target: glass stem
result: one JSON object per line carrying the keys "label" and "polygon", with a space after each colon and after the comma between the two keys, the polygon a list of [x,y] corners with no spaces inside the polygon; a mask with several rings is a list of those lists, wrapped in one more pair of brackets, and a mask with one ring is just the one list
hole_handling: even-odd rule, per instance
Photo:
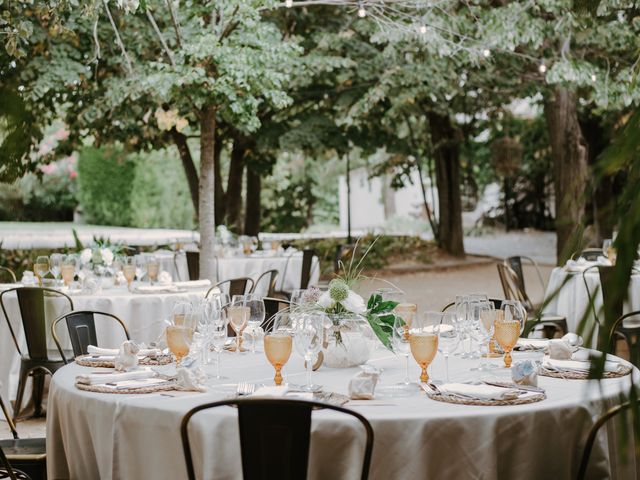
{"label": "glass stem", "polygon": [[407,354],[404,355],[405,359],[405,377],[404,382],[405,384],[409,384],[410,382],[409,375],[409,371],[408,367],[409,363],[409,355]]}
{"label": "glass stem", "polygon": [[307,374],[307,386],[310,387],[311,385],[311,377],[312,365],[311,358],[310,356],[306,356],[309,357],[304,360],[306,360]]}
{"label": "glass stem", "polygon": [[220,378],[220,351],[219,349],[216,353],[217,361],[216,374],[217,378]]}
{"label": "glass stem", "polygon": [[445,360],[445,374],[446,382],[449,383],[449,366],[448,364],[449,356],[447,355],[444,356]]}
{"label": "glass stem", "polygon": [[236,344],[237,344],[236,348],[237,354],[238,354],[242,353],[240,352],[241,344],[240,335],[238,332],[236,335]]}

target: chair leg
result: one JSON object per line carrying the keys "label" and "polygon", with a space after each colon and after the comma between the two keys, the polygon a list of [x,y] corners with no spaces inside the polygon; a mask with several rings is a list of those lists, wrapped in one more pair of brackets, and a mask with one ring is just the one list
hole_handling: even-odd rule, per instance
{"label": "chair leg", "polygon": [[44,371],[39,370],[33,372],[33,384],[32,399],[34,406],[34,417],[40,417],[44,416],[42,406],[42,402],[44,394],[44,389],[46,374]]}
{"label": "chair leg", "polygon": [[21,366],[20,371],[19,378],[19,382],[14,407],[13,418],[13,422],[16,423],[19,416],[20,411],[25,388],[26,384],[30,371]]}

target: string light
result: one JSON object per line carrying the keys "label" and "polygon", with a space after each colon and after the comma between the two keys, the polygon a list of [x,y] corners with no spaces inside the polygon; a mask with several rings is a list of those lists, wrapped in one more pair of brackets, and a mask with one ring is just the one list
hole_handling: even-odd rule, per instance
{"label": "string light", "polygon": [[538,68],[539,72],[543,74],[547,71],[547,68],[544,62],[541,62]]}
{"label": "string light", "polygon": [[363,6],[360,6],[357,13],[358,15],[358,17],[362,18],[366,17],[367,12]]}
{"label": "string light", "polygon": [[592,82],[596,82],[597,78],[596,74],[592,74],[591,77]]}
{"label": "string light", "polygon": [[293,4],[293,0],[285,0],[285,6],[288,8],[292,8]]}
{"label": "string light", "polygon": [[485,48],[482,53],[485,58],[487,58],[491,55],[491,51],[490,50]]}
{"label": "string light", "polygon": [[421,25],[419,29],[420,33],[422,34],[426,34],[427,32],[427,27],[425,25]]}

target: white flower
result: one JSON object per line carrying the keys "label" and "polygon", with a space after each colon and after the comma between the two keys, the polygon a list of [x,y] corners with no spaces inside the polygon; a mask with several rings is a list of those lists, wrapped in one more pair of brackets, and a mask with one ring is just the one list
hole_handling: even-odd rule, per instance
{"label": "white flower", "polygon": [[87,264],[91,261],[92,255],[92,251],[88,247],[81,251],[80,258],[82,264]]}
{"label": "white flower", "polygon": [[102,260],[106,266],[110,266],[112,264],[114,257],[113,253],[110,249],[106,248],[102,248],[100,251],[101,256]]}
{"label": "white flower", "polygon": [[346,299],[341,302],[342,306],[347,310],[357,314],[363,314],[367,309],[364,300],[361,296],[354,292],[350,290]]}
{"label": "white flower", "polygon": [[329,289],[320,296],[317,302],[320,306],[326,309],[334,308],[337,303],[341,304],[344,309],[355,314],[363,314],[366,310],[366,306],[362,297],[348,288],[347,284],[341,280],[337,279],[331,281],[329,285]]}
{"label": "white flower", "polygon": [[139,0],[117,0],[117,4],[120,9],[124,9],[126,13],[135,13],[139,6]]}

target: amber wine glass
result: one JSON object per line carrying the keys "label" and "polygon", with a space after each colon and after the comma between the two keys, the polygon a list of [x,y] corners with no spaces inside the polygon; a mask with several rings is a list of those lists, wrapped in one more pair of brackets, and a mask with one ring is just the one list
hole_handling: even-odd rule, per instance
{"label": "amber wine glass", "polygon": [[146,269],[150,284],[153,285],[157,280],[159,273],[160,266],[158,260],[154,255],[147,257]]}
{"label": "amber wine glass", "polygon": [[166,327],[166,335],[167,345],[176,358],[176,367],[180,367],[182,359],[187,355],[188,355],[193,338],[194,330],[190,325],[171,325]]}
{"label": "amber wine glass", "polygon": [[283,331],[273,331],[264,336],[264,348],[265,354],[268,360],[273,366],[276,372],[274,378],[275,385],[281,385],[283,378],[281,372],[282,367],[286,364],[290,357],[292,349],[292,338],[291,334]]}
{"label": "amber wine glass", "polygon": [[430,325],[430,317],[426,316],[422,318],[418,317],[413,319],[412,327],[409,330],[409,341],[411,353],[421,369],[420,382],[428,382],[429,378],[427,369],[437,353],[438,349],[438,338],[437,329]]}
{"label": "amber wine glass", "polygon": [[49,271],[49,258],[46,256],[38,256],[34,265],[34,273],[38,279],[39,285],[42,286],[43,284],[43,278]]}
{"label": "amber wine glass", "polygon": [[136,274],[136,268],[135,261],[134,257],[128,256],[123,259],[122,271],[124,276],[127,283],[128,288],[130,289]]}
{"label": "amber wine glass", "polygon": [[73,281],[76,272],[77,264],[77,257],[71,254],[65,257],[60,268],[61,268],[61,275],[63,282],[66,287],[70,286]]}
{"label": "amber wine glass", "polygon": [[505,353],[504,358],[505,367],[510,368],[512,361],[511,352],[516,344],[523,330],[526,319],[526,312],[519,301],[503,300],[501,308],[503,314],[499,316],[494,325],[495,330],[494,334],[495,338]]}
{"label": "amber wine glass", "polygon": [[227,315],[230,325],[236,334],[236,347],[235,349],[238,354],[245,350],[242,347],[242,334],[248,323],[251,313],[251,309],[247,302],[248,298],[244,295],[234,295],[227,310]]}

